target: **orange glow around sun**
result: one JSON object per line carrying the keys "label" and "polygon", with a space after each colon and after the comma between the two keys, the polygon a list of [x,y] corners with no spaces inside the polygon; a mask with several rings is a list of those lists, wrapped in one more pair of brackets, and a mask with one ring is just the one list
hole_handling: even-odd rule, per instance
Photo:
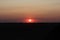
{"label": "orange glow around sun", "polygon": [[28,18],[24,20],[26,21],[24,22],[29,23],[35,23],[36,21],[36,20],[31,18]]}
{"label": "orange glow around sun", "polygon": [[[26,23],[37,23],[39,21],[35,18],[29,17],[27,17],[23,19],[22,18],[21,22]],[[19,21],[20,21],[20,20],[19,19]]]}
{"label": "orange glow around sun", "polygon": [[33,20],[32,19],[28,19],[28,22],[32,22]]}

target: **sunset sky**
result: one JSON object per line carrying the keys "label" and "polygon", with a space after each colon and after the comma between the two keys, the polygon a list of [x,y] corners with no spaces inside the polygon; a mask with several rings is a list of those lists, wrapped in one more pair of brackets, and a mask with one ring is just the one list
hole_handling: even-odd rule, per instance
{"label": "sunset sky", "polygon": [[0,0],[0,22],[24,22],[21,20],[25,20],[23,19],[30,17],[34,19],[35,21],[35,19],[40,21],[37,22],[60,22],[60,0]]}

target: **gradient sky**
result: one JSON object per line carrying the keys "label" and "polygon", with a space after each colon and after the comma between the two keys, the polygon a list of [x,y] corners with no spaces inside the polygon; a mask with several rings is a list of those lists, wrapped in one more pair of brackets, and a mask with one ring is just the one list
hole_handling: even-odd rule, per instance
{"label": "gradient sky", "polygon": [[31,17],[41,21],[38,22],[60,22],[60,0],[0,0],[0,22],[17,22],[17,20],[22,20],[27,17]]}

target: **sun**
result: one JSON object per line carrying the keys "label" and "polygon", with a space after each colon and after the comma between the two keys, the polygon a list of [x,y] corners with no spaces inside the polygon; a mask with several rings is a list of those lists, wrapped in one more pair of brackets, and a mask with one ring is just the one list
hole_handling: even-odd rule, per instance
{"label": "sun", "polygon": [[29,18],[30,19],[26,19],[25,22],[28,23],[33,23],[35,21],[33,19]]}
{"label": "sun", "polygon": [[28,22],[32,22],[32,19],[28,19]]}
{"label": "sun", "polygon": [[26,23],[36,23],[38,21],[36,19],[29,17],[31,18],[25,18],[24,21]]}

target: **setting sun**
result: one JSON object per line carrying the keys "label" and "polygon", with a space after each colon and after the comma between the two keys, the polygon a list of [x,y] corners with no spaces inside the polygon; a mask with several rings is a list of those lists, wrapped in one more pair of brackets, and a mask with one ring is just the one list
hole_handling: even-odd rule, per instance
{"label": "setting sun", "polygon": [[28,22],[32,22],[32,19],[29,19]]}
{"label": "setting sun", "polygon": [[34,23],[35,21],[35,19],[29,18],[25,19],[25,22],[28,23]]}

